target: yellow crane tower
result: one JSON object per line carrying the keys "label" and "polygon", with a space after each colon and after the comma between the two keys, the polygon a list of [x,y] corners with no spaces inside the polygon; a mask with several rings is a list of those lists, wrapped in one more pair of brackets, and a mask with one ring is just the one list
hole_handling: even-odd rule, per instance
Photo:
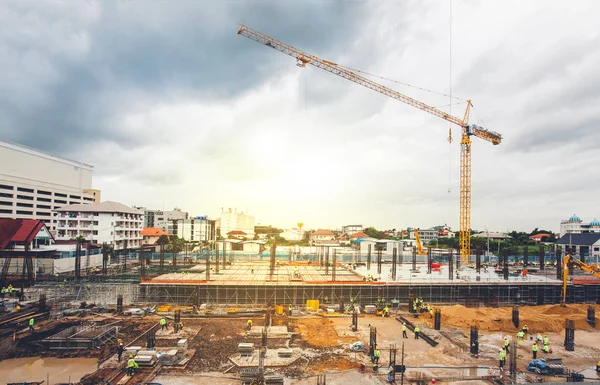
{"label": "yellow crane tower", "polygon": [[428,254],[424,251],[420,238],[419,231],[420,230],[415,228],[414,231],[414,235],[416,240],[417,248],[417,255],[418,255],[422,256]]}
{"label": "yellow crane tower", "polygon": [[468,123],[472,102],[468,100],[463,118],[456,117],[377,83],[343,67],[335,63],[321,59],[270,37],[242,24],[239,29],[238,34],[266,46],[295,58],[298,66],[303,67],[309,64],[392,98],[417,108],[461,127],[462,131],[460,163],[460,243],[461,265],[466,267],[470,262],[470,246],[471,172],[471,136],[475,136],[497,145],[501,143],[502,137],[499,133],[491,131],[479,126]]}

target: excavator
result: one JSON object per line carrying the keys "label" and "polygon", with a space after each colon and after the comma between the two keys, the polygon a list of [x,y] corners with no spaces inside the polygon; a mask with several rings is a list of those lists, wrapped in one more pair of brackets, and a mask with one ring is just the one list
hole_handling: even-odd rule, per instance
{"label": "excavator", "polygon": [[422,245],[419,234],[418,229],[414,229],[414,233],[416,241],[418,252],[417,250],[417,255],[422,256],[427,254],[424,250],[422,246]]}
{"label": "excavator", "polygon": [[562,304],[565,305],[566,303],[566,297],[567,285],[569,270],[570,265],[584,271],[588,272],[592,274],[598,278],[600,278],[600,273],[590,266],[577,259],[573,258],[571,255],[567,254],[563,259],[563,283],[562,300]]}

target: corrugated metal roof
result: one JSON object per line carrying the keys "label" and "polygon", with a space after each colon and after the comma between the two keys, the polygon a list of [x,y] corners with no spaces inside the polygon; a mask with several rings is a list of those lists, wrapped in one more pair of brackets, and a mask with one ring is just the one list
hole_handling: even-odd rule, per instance
{"label": "corrugated metal roof", "polygon": [[565,234],[555,243],[563,245],[570,245],[568,244],[579,245],[590,246],[594,244],[600,240],[600,233],[574,233],[570,234]]}

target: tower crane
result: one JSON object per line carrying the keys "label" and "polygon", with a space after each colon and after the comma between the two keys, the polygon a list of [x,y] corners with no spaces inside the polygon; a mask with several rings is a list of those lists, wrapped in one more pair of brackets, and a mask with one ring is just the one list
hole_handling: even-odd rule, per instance
{"label": "tower crane", "polygon": [[419,109],[461,127],[462,131],[460,161],[460,243],[461,263],[464,267],[469,264],[471,254],[470,250],[471,182],[471,136],[475,136],[496,145],[501,144],[502,136],[498,133],[473,124],[468,123],[472,102],[468,99],[464,116],[460,118],[451,115],[434,107],[379,84],[333,62],[327,61],[286,44],[242,24],[237,33],[242,36],[295,58],[299,67],[304,67],[308,64],[321,69]]}

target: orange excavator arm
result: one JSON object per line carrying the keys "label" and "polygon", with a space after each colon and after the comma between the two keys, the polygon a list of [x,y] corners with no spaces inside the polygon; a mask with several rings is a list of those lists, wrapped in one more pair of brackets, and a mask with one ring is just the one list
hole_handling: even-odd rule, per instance
{"label": "orange excavator arm", "polygon": [[565,304],[566,302],[566,292],[568,279],[569,267],[571,265],[579,269],[590,273],[600,279],[600,273],[590,266],[577,259],[575,259],[570,255],[566,255],[563,259],[563,290],[562,303]]}

